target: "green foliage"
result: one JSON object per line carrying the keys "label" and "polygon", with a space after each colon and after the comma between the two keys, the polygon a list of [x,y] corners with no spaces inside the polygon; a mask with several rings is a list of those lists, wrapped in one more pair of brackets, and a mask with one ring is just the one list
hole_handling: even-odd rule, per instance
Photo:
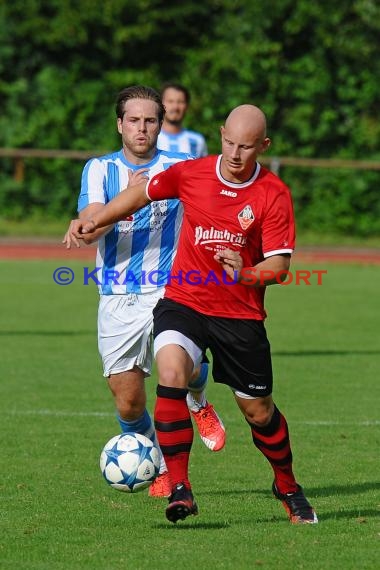
{"label": "green foliage", "polygon": [[322,234],[332,231],[337,234],[365,237],[380,235],[380,202],[378,198],[378,189],[380,178],[380,172],[356,172],[351,169],[310,169],[296,170],[292,167],[286,167],[281,171],[282,177],[286,182],[291,181],[291,186],[295,207],[295,211],[298,228],[302,231],[309,230],[315,230]]}
{"label": "green foliage", "polygon": [[[219,152],[219,127],[232,106],[248,101],[258,104],[267,113],[272,155],[323,158],[380,159],[379,89],[380,65],[377,49],[380,30],[380,5],[374,0],[334,0],[311,3],[307,0],[271,0],[265,3],[246,0],[209,0],[205,4],[184,0],[178,5],[156,0],[49,0],[16,0],[0,5],[0,147],[16,147],[114,150],[120,144],[115,125],[114,102],[116,93],[127,84],[145,83],[157,88],[166,80],[176,80],[188,86],[192,94],[192,103],[187,120],[188,125],[203,132],[207,139],[210,152]],[[285,169],[286,181],[294,190],[299,225],[312,229],[325,228],[367,236],[379,232],[377,188],[380,176],[374,172],[354,171],[347,173],[317,170]],[[3,216],[24,216],[35,209],[54,215],[66,212],[68,217],[74,213],[82,164],[54,161],[28,163],[25,183],[13,183],[9,162],[1,160],[0,203]]]}

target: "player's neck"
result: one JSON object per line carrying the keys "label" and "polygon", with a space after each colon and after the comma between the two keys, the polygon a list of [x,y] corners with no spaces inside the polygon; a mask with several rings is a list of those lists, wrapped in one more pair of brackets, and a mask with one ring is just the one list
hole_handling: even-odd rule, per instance
{"label": "player's neck", "polygon": [[222,159],[220,163],[220,173],[223,179],[227,182],[238,184],[243,184],[251,179],[255,173],[257,169],[257,162],[255,162],[254,166],[242,170],[230,168],[226,165]]}
{"label": "player's neck", "polygon": [[157,148],[155,147],[150,151],[140,156],[137,155],[128,150],[124,145],[123,147],[123,153],[125,158],[129,163],[137,165],[141,165],[146,164],[152,161],[157,152]]}
{"label": "player's neck", "polygon": [[182,124],[180,123],[176,123],[168,122],[164,120],[162,126],[162,130],[169,134],[179,134],[183,129]]}

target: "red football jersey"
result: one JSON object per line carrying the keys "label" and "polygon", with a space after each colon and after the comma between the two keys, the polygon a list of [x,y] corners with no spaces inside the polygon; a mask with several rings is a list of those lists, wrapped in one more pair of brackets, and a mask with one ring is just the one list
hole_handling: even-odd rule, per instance
{"label": "red football jersey", "polygon": [[177,163],[151,179],[147,187],[148,197],[152,200],[180,198],[184,209],[184,215],[177,252],[165,292],[165,297],[190,307],[206,315],[233,318],[242,318],[263,320],[266,316],[264,308],[265,287],[251,287],[237,283],[227,277],[220,264],[213,259],[215,252],[228,248],[239,251],[243,259],[244,267],[251,267],[266,258],[276,254],[292,253],[295,243],[295,232],[292,202],[289,189],[278,177],[257,163],[253,176],[246,182],[237,184],[226,181],[220,174],[221,155]]}

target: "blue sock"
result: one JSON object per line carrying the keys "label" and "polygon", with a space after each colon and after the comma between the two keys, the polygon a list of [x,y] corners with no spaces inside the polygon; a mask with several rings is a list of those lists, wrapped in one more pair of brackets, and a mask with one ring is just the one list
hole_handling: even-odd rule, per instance
{"label": "blue sock", "polygon": [[117,416],[121,429],[122,433],[139,433],[142,435],[153,441],[154,445],[156,446],[160,453],[160,474],[167,470],[166,464],[160,448],[156,434],[152,420],[149,414],[147,409],[145,407],[144,413],[136,420],[128,421],[130,420],[123,420],[118,414]]}
{"label": "blue sock", "polygon": [[189,408],[192,412],[198,412],[207,405],[207,401],[206,397],[205,390],[207,384],[208,372],[208,363],[204,362],[201,365],[198,377],[188,384],[189,391],[186,398],[187,404]]}
{"label": "blue sock", "polygon": [[196,379],[189,383],[189,390],[196,392],[202,392],[205,388],[207,383],[208,375],[208,371],[209,365],[205,362],[201,364],[200,371],[198,376]]}
{"label": "blue sock", "polygon": [[146,408],[143,413],[140,417],[135,420],[124,420],[118,415],[117,417],[123,434],[124,433],[130,433],[135,432],[144,435],[150,439],[152,439],[152,435],[154,434],[154,427],[150,416]]}
{"label": "blue sock", "polygon": [[160,453],[160,474],[161,474],[167,471],[166,463],[165,462],[161,451],[152,420],[147,410],[145,409],[142,415],[136,420],[131,421],[123,420],[118,414],[117,416],[121,429],[123,433],[131,433],[135,432],[145,436],[149,439],[153,441]]}

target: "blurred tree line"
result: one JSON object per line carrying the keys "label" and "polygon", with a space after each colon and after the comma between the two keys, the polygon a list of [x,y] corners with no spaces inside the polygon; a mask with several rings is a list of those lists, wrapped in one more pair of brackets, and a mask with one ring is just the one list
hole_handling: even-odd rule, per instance
{"label": "blurred tree line", "polygon": [[[206,135],[210,152],[219,153],[219,127],[232,107],[245,102],[255,103],[266,112],[272,144],[270,155],[279,156],[380,160],[380,59],[379,55],[380,5],[376,0],[266,0],[218,0],[169,2],[161,0],[14,0],[0,3],[0,147],[97,150],[106,151],[119,148],[120,142],[116,129],[114,103],[117,92],[125,86],[140,83],[159,89],[164,81],[173,80],[183,83],[191,90],[192,100],[186,124]],[[379,171],[337,170],[284,167],[279,174],[293,190],[299,227],[322,231],[332,231],[366,236],[380,232]],[[25,181],[13,180],[13,161],[2,158],[0,162],[0,216],[14,218],[38,214],[69,218],[75,211],[83,163],[64,160],[27,160]]]}

